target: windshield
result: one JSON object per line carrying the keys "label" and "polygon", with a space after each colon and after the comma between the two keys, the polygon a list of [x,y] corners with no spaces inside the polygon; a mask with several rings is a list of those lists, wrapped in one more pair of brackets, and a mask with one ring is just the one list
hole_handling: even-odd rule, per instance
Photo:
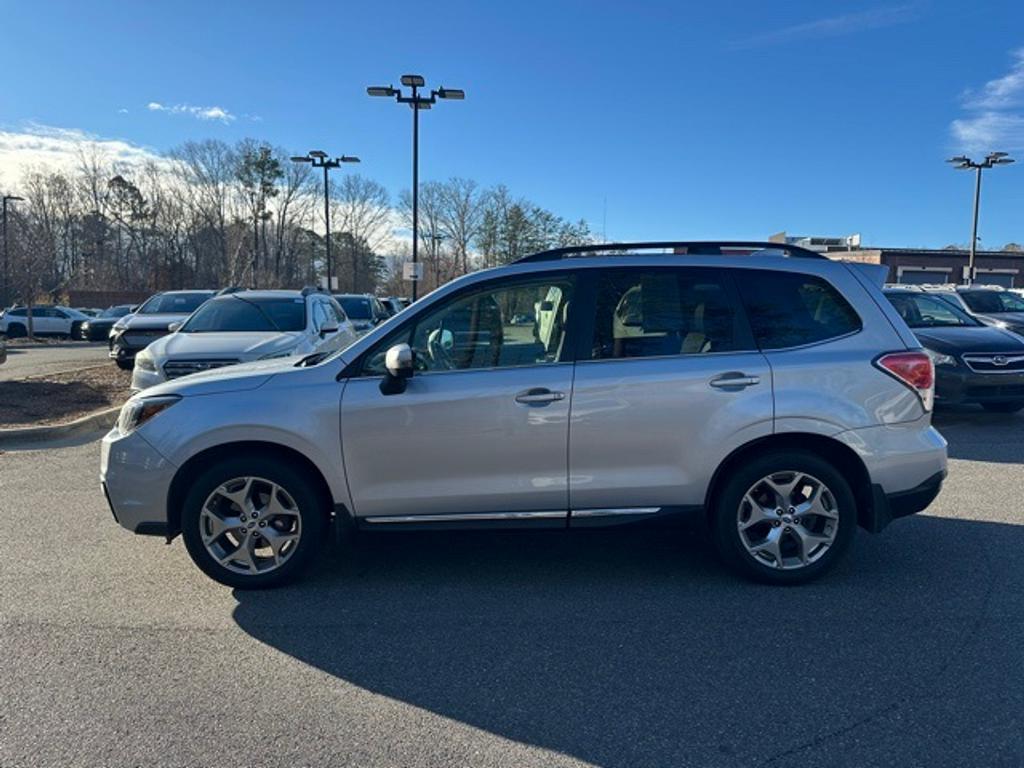
{"label": "windshield", "polygon": [[372,319],[372,313],[371,302],[368,297],[336,297],[341,304],[347,316],[352,319],[363,320],[367,320]]}
{"label": "windshield", "polygon": [[1016,295],[1006,291],[978,291],[974,292],[962,292],[960,295],[969,308],[973,311],[985,314],[996,314],[1012,312],[1024,312],[1024,300]]}
{"label": "windshield", "polygon": [[963,326],[975,326],[979,324],[965,313],[948,303],[936,298],[929,296],[905,293],[886,294],[890,302],[910,328],[921,328]]}
{"label": "windshield", "polygon": [[118,318],[124,316],[130,312],[131,307],[127,305],[111,307],[103,311],[99,316],[103,318]]}
{"label": "windshield", "polygon": [[230,332],[283,332],[304,330],[306,324],[305,301],[301,298],[251,298],[232,295],[207,302],[191,316],[180,330],[186,333]]}
{"label": "windshield", "polygon": [[155,295],[145,302],[139,310],[138,314],[189,314],[210,298],[210,293],[180,293]]}

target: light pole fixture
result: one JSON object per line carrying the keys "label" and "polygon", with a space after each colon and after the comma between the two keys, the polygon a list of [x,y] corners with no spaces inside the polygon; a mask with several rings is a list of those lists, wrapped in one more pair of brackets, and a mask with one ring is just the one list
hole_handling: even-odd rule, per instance
{"label": "light pole fixture", "polygon": [[9,265],[8,238],[8,204],[12,202],[24,201],[24,198],[12,195],[4,195],[2,198],[2,219],[4,260],[3,269],[3,305],[0,305],[0,309],[5,308],[10,301]]}
{"label": "light pole fixture", "polygon": [[[413,113],[413,162],[412,207],[413,218],[412,229],[412,261],[415,266],[418,262],[418,160],[419,112],[431,108],[439,99],[448,100],[463,100],[466,93],[462,90],[441,87],[431,91],[429,96],[420,95],[419,89],[425,87],[425,80],[421,75],[408,74],[402,76],[400,81],[402,85],[410,89],[409,95],[403,94],[401,90],[390,86],[372,86],[367,88],[367,95],[378,97],[394,97],[398,103],[409,105]],[[417,282],[414,278],[412,289],[412,300],[417,301]]]}
{"label": "light pole fixture", "polygon": [[329,171],[338,168],[344,163],[360,163],[360,158],[353,156],[342,155],[332,159],[325,152],[318,150],[311,150],[304,156],[291,156],[291,161],[299,163],[309,163],[315,168],[323,168],[324,176],[324,200],[325,236],[327,279],[327,290],[332,292],[332,267],[330,230],[329,191]]}
{"label": "light pole fixture", "polygon": [[963,155],[957,156],[946,160],[958,170],[975,170],[976,174],[973,213],[972,233],[969,250],[968,268],[965,283],[970,286],[975,280],[975,263],[982,171],[998,165],[1006,165],[1015,162],[1006,152],[990,152],[982,161],[976,162]]}

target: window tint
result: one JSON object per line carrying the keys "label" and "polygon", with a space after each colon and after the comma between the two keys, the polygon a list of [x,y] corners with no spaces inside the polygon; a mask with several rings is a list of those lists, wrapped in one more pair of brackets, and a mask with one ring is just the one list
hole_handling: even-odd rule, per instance
{"label": "window tint", "polygon": [[330,299],[327,303],[329,308],[335,319],[338,322],[339,326],[347,321],[346,315],[340,304],[334,299]]}
{"label": "window tint", "polygon": [[752,346],[747,344],[730,288],[719,271],[700,269],[634,269],[604,273],[599,281],[592,351],[592,359],[604,359],[703,354],[740,350]]}
{"label": "window tint", "polygon": [[1024,300],[1012,293],[1001,291],[969,291],[959,294],[972,311],[984,314],[996,314],[1008,312],[1024,312]]}
{"label": "window tint", "polygon": [[212,300],[202,305],[187,321],[180,331],[187,333],[301,331],[306,327],[304,299],[298,298],[278,298],[270,299],[244,298],[237,295],[231,295]]}
{"label": "window tint", "polygon": [[844,335],[862,329],[861,321],[853,309],[837,290],[821,278],[804,274],[788,272],[738,269],[734,271],[756,341],[762,349],[777,349],[808,344]]}
{"label": "window tint", "polygon": [[460,370],[556,363],[560,358],[566,335],[566,325],[573,292],[572,278],[559,277],[525,283],[508,284],[447,300],[421,320],[386,339],[367,355],[363,375],[379,375],[385,373],[384,360],[387,349],[394,344],[405,342],[412,346],[418,371]]}
{"label": "window tint", "polygon": [[175,294],[160,294],[152,297],[144,303],[139,310],[139,314],[161,314],[165,313],[180,314],[189,314],[210,298],[210,293],[179,293]]}
{"label": "window tint", "polygon": [[887,298],[910,328],[922,328],[946,326],[973,326],[978,324],[967,315],[949,304],[931,296],[905,293],[887,293]]}
{"label": "window tint", "polygon": [[347,315],[352,318],[358,320],[371,320],[373,315],[371,302],[368,297],[360,296],[343,296],[336,297]]}

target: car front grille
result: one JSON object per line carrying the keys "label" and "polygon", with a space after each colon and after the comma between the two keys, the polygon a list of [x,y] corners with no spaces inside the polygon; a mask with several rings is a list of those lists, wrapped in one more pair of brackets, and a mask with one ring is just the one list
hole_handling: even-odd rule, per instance
{"label": "car front grille", "polygon": [[966,354],[962,356],[966,365],[972,370],[979,373],[1024,373],[1024,355],[1019,352],[1001,354],[997,353],[975,354]]}
{"label": "car front grille", "polygon": [[168,379],[173,379],[190,374],[232,365],[239,363],[239,359],[194,359],[192,360],[174,360],[166,362],[163,367],[164,373]]}
{"label": "car front grille", "polygon": [[132,347],[143,347],[147,346],[154,340],[167,334],[167,330],[153,329],[151,330],[131,330],[124,332],[122,339],[126,344]]}

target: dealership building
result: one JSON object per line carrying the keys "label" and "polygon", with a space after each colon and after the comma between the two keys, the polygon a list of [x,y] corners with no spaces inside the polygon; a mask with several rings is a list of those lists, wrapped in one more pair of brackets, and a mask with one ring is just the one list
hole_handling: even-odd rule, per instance
{"label": "dealership building", "polygon": [[[835,258],[885,265],[889,268],[888,281],[892,283],[915,284],[961,283],[965,281],[969,255],[967,250],[952,248],[937,249],[873,247],[863,246],[859,235],[838,237],[789,236],[784,231],[769,237],[770,242],[786,243],[811,249]],[[1024,250],[1005,249],[998,251],[976,251],[975,259],[976,273],[975,283],[1007,287],[1024,288]]]}

